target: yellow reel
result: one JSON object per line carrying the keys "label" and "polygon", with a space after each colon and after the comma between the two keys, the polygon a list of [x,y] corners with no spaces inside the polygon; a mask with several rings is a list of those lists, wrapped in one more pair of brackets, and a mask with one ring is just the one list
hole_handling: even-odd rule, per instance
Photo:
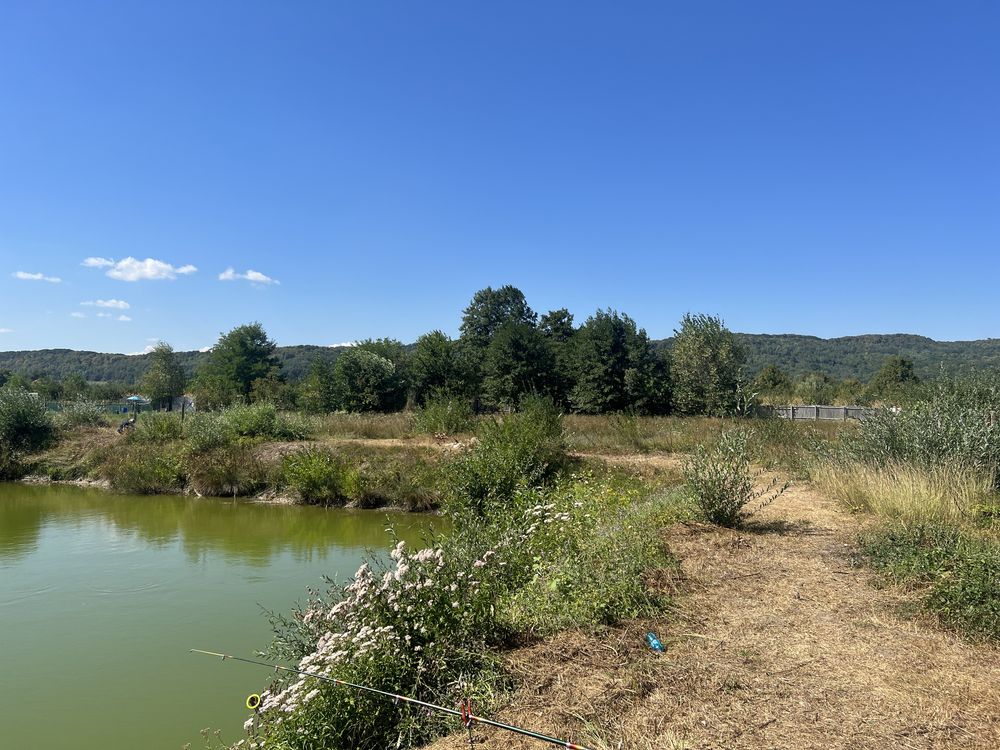
{"label": "yellow reel", "polygon": [[246,702],[246,707],[251,710],[256,710],[260,707],[261,703],[261,698],[259,694],[252,694],[247,697]]}

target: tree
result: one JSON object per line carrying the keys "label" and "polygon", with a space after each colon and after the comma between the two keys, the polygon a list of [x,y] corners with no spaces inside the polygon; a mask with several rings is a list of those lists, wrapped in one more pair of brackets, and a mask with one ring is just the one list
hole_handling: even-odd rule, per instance
{"label": "tree", "polygon": [[919,379],[914,372],[914,362],[901,356],[889,356],[884,360],[881,369],[872,377],[865,392],[865,396],[869,400],[897,401],[902,397],[907,389],[919,384]]}
{"label": "tree", "polygon": [[836,398],[837,386],[826,374],[815,372],[806,375],[795,383],[794,396],[800,403],[816,405],[829,404]]}
{"label": "tree", "polygon": [[314,362],[306,379],[302,382],[300,390],[300,402],[303,408],[310,412],[321,413],[329,413],[334,411],[338,408],[336,387],[335,388],[333,363],[325,359],[321,359]]}
{"label": "tree", "polygon": [[387,338],[380,339],[367,339],[358,343],[355,348],[362,351],[369,351],[393,363],[394,370],[391,382],[384,385],[386,389],[382,399],[382,411],[394,411],[403,409],[406,405],[410,384],[410,357],[404,345],[398,340]]}
{"label": "tree", "polygon": [[619,411],[637,411],[641,413],[653,413],[665,410],[667,398],[666,368],[653,351],[645,331],[637,328],[635,322],[626,315],[610,310],[597,312],[576,332],[574,345],[575,357],[575,384],[571,393],[571,403],[576,410],[586,413],[603,413]]}
{"label": "tree", "polygon": [[459,344],[459,355],[470,375],[477,398],[482,387],[483,369],[487,349],[495,334],[505,323],[512,322],[535,326],[538,315],[527,305],[523,292],[512,286],[506,285],[495,290],[490,287],[477,291],[463,314]]}
{"label": "tree", "polygon": [[186,382],[184,371],[175,356],[173,348],[167,342],[159,341],[150,356],[150,364],[141,380],[140,389],[150,400],[155,405],[166,403],[167,409],[171,411],[174,398],[183,395]]}
{"label": "tree", "polygon": [[229,393],[231,398],[249,402],[254,380],[280,377],[281,364],[275,355],[276,344],[268,338],[261,324],[255,323],[240,326],[221,336],[198,375],[198,380],[202,391],[211,391],[213,398],[224,398]]}
{"label": "tree", "polygon": [[373,352],[358,348],[352,348],[339,357],[333,367],[334,392],[338,407],[350,412],[388,411],[397,386],[396,369],[391,361]]}
{"label": "tree", "polygon": [[792,389],[792,385],[791,380],[785,372],[772,363],[763,368],[753,381],[752,389],[761,394],[767,396],[786,396],[790,394]]}
{"label": "tree", "polygon": [[553,369],[550,380],[551,395],[557,404],[569,405],[571,392],[573,387],[574,355],[573,343],[576,332],[573,322],[573,316],[566,308],[551,311],[542,316],[539,322],[539,330],[545,339],[552,355]]}
{"label": "tree", "polygon": [[495,406],[508,410],[516,409],[524,397],[531,394],[549,395],[553,368],[553,356],[543,336],[533,324],[511,320],[499,327],[495,332],[487,349],[483,367],[485,397]]}
{"label": "tree", "polygon": [[527,304],[523,292],[509,284],[495,290],[489,287],[476,292],[469,305],[464,311],[460,330],[463,343],[480,350],[485,350],[497,330],[506,323],[511,322],[536,325],[537,315]]}
{"label": "tree", "polygon": [[457,343],[441,331],[436,330],[419,337],[413,350],[410,365],[411,385],[414,399],[418,405],[424,405],[430,398],[452,398],[469,395],[469,377],[459,353]]}
{"label": "tree", "polygon": [[740,369],[745,359],[745,354],[732,333],[719,317],[701,314],[694,315],[687,313],[682,318],[680,331],[675,330],[675,337],[671,351],[672,398],[675,409],[682,414],[702,414],[712,416],[727,416],[735,409],[737,386]]}
{"label": "tree", "polygon": [[76,372],[69,374],[62,379],[62,398],[67,399],[78,399],[84,397],[87,392],[87,382],[82,374]]}

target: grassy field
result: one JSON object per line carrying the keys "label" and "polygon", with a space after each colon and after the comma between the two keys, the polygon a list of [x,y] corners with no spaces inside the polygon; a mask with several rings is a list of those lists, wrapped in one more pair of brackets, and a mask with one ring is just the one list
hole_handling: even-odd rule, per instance
{"label": "grassy field", "polygon": [[[15,469],[59,480],[93,479],[130,493],[185,492],[323,504],[437,509],[452,516],[454,533],[419,550],[398,547],[388,567],[373,560],[347,587],[327,590],[283,622],[272,655],[448,705],[470,695],[486,712],[500,707],[528,677],[514,675],[519,651],[552,637],[609,638],[645,622],[667,629],[680,600],[699,601],[685,585],[681,565],[699,564],[718,578],[719,591],[742,578],[762,576],[751,611],[767,622],[767,602],[789,586],[786,575],[812,581],[815,592],[830,589],[826,570],[801,567],[808,558],[829,555],[810,533],[815,524],[853,530],[840,547],[859,553],[839,566],[863,562],[877,573],[879,585],[904,594],[893,615],[932,619],[974,641],[1000,640],[1000,506],[996,495],[1000,432],[965,400],[945,399],[902,415],[887,413],[860,424],[659,417],[560,415],[544,403],[533,404],[520,414],[474,417],[466,412],[310,416],[283,413],[264,403],[197,415],[143,414],[135,430],[123,436],[83,407],[47,428],[51,431],[17,456]],[[412,747],[448,731],[450,725],[304,680],[275,682],[255,725],[256,737],[275,747]],[[618,736],[653,748],[634,725],[624,722],[617,734],[595,726],[588,736],[611,747]],[[796,632],[809,633],[824,616],[818,611],[793,622]],[[838,607],[856,607],[868,597],[861,582]],[[722,637],[758,648],[760,635],[725,632]],[[613,680],[617,662],[596,660],[598,677]],[[704,606],[727,611],[739,601],[718,595]],[[731,569],[728,555],[756,549]],[[801,550],[791,554],[784,536],[796,538]],[[747,616],[733,609],[726,623]],[[678,535],[677,529],[694,529],[699,536]]]}

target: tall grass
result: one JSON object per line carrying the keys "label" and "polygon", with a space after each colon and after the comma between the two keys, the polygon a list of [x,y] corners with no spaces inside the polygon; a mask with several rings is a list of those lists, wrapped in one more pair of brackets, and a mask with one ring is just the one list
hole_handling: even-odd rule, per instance
{"label": "tall grass", "polygon": [[853,511],[871,513],[877,516],[912,523],[940,522],[957,523],[971,520],[982,506],[988,504],[993,488],[993,472],[984,472],[952,464],[940,464],[927,467],[897,462],[875,465],[858,462],[836,462],[824,461],[813,467],[811,477],[818,487]]}
{"label": "tall grass", "polygon": [[314,431],[317,436],[350,439],[404,439],[413,436],[413,418],[410,412],[396,412],[398,413],[379,414],[333,413],[314,417]]}

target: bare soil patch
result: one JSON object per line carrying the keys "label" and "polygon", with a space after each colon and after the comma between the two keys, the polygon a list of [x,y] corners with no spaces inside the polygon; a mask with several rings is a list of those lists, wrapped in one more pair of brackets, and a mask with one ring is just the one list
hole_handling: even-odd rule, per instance
{"label": "bare soil patch", "polygon": [[[656,621],[636,622],[598,634],[567,633],[507,654],[510,666],[522,685],[509,706],[496,717],[602,750],[616,748],[881,749],[1000,749],[1000,651],[968,643],[927,620],[907,619],[897,613],[907,595],[896,589],[874,587],[870,572],[851,566],[859,522],[807,486],[795,486],[758,515],[750,528],[736,531],[695,524],[678,525],[665,531],[666,540],[681,562],[681,576],[661,578],[660,584],[677,588],[676,608]],[[538,748],[544,745],[492,729],[476,728],[477,748]],[[467,735],[457,733],[432,745],[433,750],[468,748]],[[644,645],[646,631],[658,632],[667,653],[657,655]]]}

